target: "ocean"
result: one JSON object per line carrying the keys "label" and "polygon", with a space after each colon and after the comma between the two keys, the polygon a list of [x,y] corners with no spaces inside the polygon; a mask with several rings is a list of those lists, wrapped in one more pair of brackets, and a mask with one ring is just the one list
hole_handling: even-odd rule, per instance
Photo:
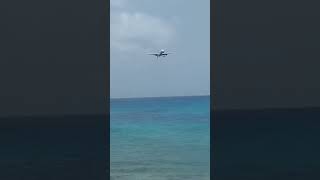
{"label": "ocean", "polygon": [[112,180],[196,180],[210,180],[210,96],[192,96],[188,97],[172,97],[150,98],[111,99],[110,110],[110,176]]}

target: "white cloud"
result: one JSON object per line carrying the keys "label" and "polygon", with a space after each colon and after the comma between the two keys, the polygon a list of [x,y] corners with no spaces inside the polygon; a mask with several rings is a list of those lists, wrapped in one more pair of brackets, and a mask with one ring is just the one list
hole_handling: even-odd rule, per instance
{"label": "white cloud", "polygon": [[125,0],[110,0],[110,3],[111,7],[120,8],[124,8],[127,3],[127,1]]}
{"label": "white cloud", "polygon": [[156,48],[162,47],[168,44],[174,37],[175,33],[175,29],[173,25],[169,22],[157,17],[142,13],[115,12],[111,14],[111,48],[115,48],[116,50],[127,51],[138,51],[145,50],[151,47]]}

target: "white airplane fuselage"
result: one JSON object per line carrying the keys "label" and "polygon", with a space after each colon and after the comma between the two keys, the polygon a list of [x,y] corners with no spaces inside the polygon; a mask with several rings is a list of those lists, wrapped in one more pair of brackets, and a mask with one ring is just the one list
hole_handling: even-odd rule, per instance
{"label": "white airplane fuselage", "polygon": [[159,54],[159,56],[163,56],[165,51],[162,49]]}
{"label": "white airplane fuselage", "polygon": [[168,55],[170,53],[165,53],[165,50],[161,49],[159,53],[155,53],[151,54],[148,55],[153,55],[157,57],[157,58],[160,57],[164,57]]}

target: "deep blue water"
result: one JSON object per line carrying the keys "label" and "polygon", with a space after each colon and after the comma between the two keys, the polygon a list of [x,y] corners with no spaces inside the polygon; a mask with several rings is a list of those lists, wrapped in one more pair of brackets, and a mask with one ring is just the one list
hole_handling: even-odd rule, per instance
{"label": "deep blue water", "polygon": [[176,97],[154,98],[120,99],[111,99],[111,115],[110,122],[111,126],[110,139],[110,161],[111,179],[116,180],[133,180],[137,179],[142,180],[166,180],[170,179],[175,180],[196,180],[209,180],[210,172],[210,96],[195,96],[193,97]]}

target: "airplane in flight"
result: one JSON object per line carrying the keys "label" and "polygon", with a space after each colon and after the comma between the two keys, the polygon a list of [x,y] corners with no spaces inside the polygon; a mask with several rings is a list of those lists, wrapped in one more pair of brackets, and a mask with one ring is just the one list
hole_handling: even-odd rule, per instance
{"label": "airplane in flight", "polygon": [[173,54],[171,53],[165,53],[165,50],[161,49],[159,53],[150,53],[147,55],[153,55],[157,57],[157,58],[162,57],[164,57],[168,55],[169,54]]}

